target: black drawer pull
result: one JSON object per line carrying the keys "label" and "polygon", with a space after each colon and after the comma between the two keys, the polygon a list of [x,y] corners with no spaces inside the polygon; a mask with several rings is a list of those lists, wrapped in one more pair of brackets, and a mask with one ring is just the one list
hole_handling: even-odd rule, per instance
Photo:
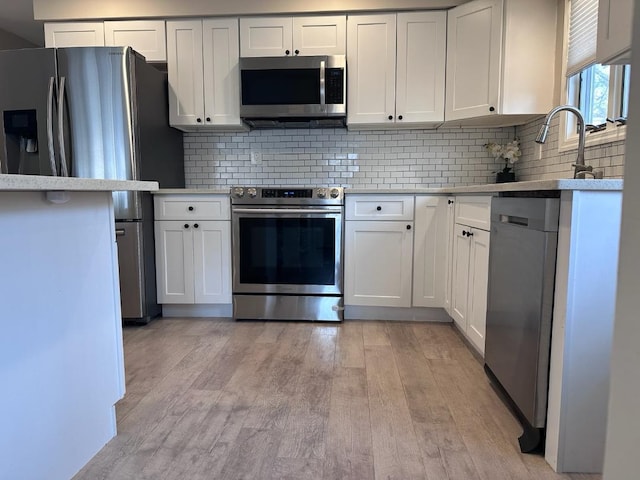
{"label": "black drawer pull", "polygon": [[382,209],[382,207],[381,206],[377,206],[376,209],[377,211],[381,211]]}

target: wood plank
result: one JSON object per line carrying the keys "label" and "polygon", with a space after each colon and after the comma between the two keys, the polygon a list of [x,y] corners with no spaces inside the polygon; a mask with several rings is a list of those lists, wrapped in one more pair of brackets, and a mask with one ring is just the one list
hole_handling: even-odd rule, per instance
{"label": "wood plank", "polygon": [[364,368],[364,349],[363,326],[361,322],[346,322],[342,324],[338,334],[336,353],[336,365],[345,368]]}
{"label": "wood plank", "polygon": [[251,479],[265,478],[271,471],[281,437],[281,433],[277,431],[243,428],[240,432],[237,439],[229,449],[227,459],[220,474],[212,477],[220,480]]}
{"label": "wood plank", "polygon": [[382,345],[386,346],[390,345],[389,339],[387,335],[386,323],[382,321],[373,321],[369,322],[366,322],[366,326],[363,326],[363,338],[364,346],[371,346]]}
{"label": "wood plank", "polygon": [[374,469],[368,394],[367,389],[367,378],[364,368],[346,368],[336,367],[334,370],[327,430],[324,469],[324,480],[341,479],[345,480],[368,479],[374,478]]}
{"label": "wood plank", "polygon": [[193,383],[192,388],[198,389],[217,390],[221,390],[231,378],[238,367],[264,329],[264,322],[242,322],[237,325],[233,331],[234,332],[218,355],[215,362],[215,367],[203,371]]}
{"label": "wood plank", "polygon": [[403,391],[391,346],[365,346],[365,356],[370,413],[372,420],[371,426],[375,473],[375,479],[424,479],[426,475],[409,411]]}
{"label": "wood plank", "polygon": [[324,459],[325,450],[325,431],[330,403],[332,371],[335,360],[335,354],[337,330],[320,326],[314,328],[301,368],[295,391],[290,400],[291,409],[289,413],[278,452],[278,457],[293,458],[315,458]]}
{"label": "wood plank", "polygon": [[447,406],[447,403],[438,386],[423,351],[422,346],[415,334],[415,326],[411,324],[399,324],[389,329],[389,335],[414,427],[416,433],[428,479],[453,478],[473,480],[479,478],[472,460]]}

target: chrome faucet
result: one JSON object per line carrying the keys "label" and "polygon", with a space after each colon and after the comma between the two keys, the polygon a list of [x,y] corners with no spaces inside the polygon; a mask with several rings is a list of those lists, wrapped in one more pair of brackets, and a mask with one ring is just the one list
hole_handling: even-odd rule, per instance
{"label": "chrome faucet", "polygon": [[584,118],[580,110],[570,105],[563,105],[554,108],[548,113],[542,126],[535,140],[538,144],[544,144],[549,130],[550,122],[554,115],[561,111],[567,111],[575,114],[577,118],[578,134],[578,151],[576,161],[572,166],[574,167],[574,178],[585,178],[586,175],[592,175],[596,178],[598,172],[593,172],[593,167],[585,165],[584,153],[586,129]]}

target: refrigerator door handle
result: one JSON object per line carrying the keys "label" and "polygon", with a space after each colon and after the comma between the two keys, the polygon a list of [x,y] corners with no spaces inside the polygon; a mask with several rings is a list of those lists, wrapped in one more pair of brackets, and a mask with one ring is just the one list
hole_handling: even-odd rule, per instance
{"label": "refrigerator door handle", "polygon": [[50,165],[53,176],[57,176],[57,171],[55,162],[55,158],[53,134],[53,106],[54,86],[55,80],[52,75],[49,80],[47,110],[47,140],[49,156]]}
{"label": "refrigerator door handle", "polygon": [[64,123],[64,109],[66,78],[63,76],[60,77],[60,83],[58,101],[58,137],[60,153],[61,175],[65,177],[69,176],[68,168],[67,164],[65,146]]}

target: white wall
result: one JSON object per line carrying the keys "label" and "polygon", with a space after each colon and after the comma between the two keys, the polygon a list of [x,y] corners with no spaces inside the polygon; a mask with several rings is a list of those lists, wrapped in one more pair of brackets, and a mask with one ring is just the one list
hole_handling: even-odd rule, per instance
{"label": "white wall", "polygon": [[4,30],[0,29],[0,50],[4,50],[36,47],[36,45],[24,39]]}
{"label": "white wall", "polygon": [[442,9],[465,3],[470,0],[303,0],[180,0],[49,0],[33,0],[34,16],[40,20],[54,20],[100,18],[192,16],[233,15],[322,12],[344,12],[380,10]]}
{"label": "white wall", "polygon": [[[637,160],[640,156],[640,77],[632,71],[630,109],[627,136],[627,149],[629,158],[636,161],[629,161],[625,166],[625,182],[623,196],[623,205],[617,300],[612,357],[607,441],[605,457],[604,480],[626,480],[638,477],[640,470],[640,458],[637,453],[640,443],[640,416],[638,410],[638,398],[640,398],[640,322],[638,318],[638,285],[640,285],[640,256],[637,249],[640,244],[640,164]],[[632,65],[640,65],[640,11],[636,10],[634,25]]]}

